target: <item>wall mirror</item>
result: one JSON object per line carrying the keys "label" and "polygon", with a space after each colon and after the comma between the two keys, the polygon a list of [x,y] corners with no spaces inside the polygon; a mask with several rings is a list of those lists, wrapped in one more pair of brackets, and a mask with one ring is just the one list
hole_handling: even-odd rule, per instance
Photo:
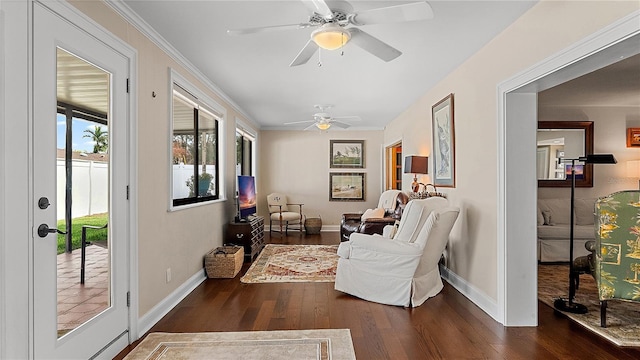
{"label": "wall mirror", "polygon": [[[573,159],[593,153],[593,121],[538,121],[536,169],[539,187],[571,187],[571,162],[565,160]],[[576,187],[593,187],[593,165],[576,162]]]}

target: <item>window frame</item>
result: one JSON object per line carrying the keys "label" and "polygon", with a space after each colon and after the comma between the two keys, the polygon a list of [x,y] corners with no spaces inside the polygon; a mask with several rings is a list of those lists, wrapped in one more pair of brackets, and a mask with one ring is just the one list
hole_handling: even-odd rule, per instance
{"label": "window frame", "polygon": [[[235,148],[235,176],[244,175],[255,176],[256,152],[257,136],[250,130],[245,127],[240,125],[238,119],[236,119],[236,129],[234,138],[236,147]],[[244,162],[245,157],[244,154],[245,147],[243,145],[242,150],[242,158],[238,160],[238,136],[241,136],[245,141],[245,139],[250,142],[250,152],[248,157],[249,161],[249,173],[243,173],[242,169],[245,169]],[[241,165],[240,169],[242,170],[238,174],[238,165]]]}
{"label": "window frame", "polygon": [[[209,204],[226,200],[224,183],[225,175],[225,145],[224,127],[226,116],[226,109],[174,70],[170,68],[168,91],[168,105],[169,109],[168,116],[169,129],[168,138],[168,174],[169,184],[168,193],[169,211],[184,209]],[[214,194],[207,196],[198,196],[197,191],[194,197],[190,197],[174,199],[173,188],[174,184],[173,165],[174,115],[174,90],[177,86],[182,90],[177,92],[185,101],[184,96],[181,91],[189,94],[194,99],[187,99],[196,105],[194,109],[194,138],[199,150],[200,146],[198,143],[199,134],[198,121],[201,110],[213,116],[215,124],[215,147],[216,161],[214,177],[215,185]],[[196,154],[196,160],[199,155]]]}

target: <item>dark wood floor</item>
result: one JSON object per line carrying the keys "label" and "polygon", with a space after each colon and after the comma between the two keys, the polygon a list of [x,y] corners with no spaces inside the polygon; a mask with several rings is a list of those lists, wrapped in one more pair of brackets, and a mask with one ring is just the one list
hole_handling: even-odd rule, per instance
{"label": "dark wood floor", "polygon": [[[543,304],[539,303],[539,326],[523,328],[503,327],[446,283],[442,292],[419,307],[412,309],[378,304],[361,300],[334,290],[333,283],[305,283],[241,284],[238,278],[249,268],[247,263],[235,279],[209,279],[199,286],[152,328],[149,332],[198,332],[346,328],[350,328],[357,359],[640,359],[640,349],[617,347],[585,330]],[[339,233],[322,233],[321,235],[277,237],[267,238],[267,243],[302,244],[339,244]],[[121,359],[134,348],[135,343],[122,351],[115,359]]]}

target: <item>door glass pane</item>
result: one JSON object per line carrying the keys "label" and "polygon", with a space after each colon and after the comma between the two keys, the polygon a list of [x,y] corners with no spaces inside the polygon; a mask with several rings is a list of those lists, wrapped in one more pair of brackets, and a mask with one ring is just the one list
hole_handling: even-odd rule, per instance
{"label": "door glass pane", "polygon": [[[57,148],[56,152],[57,174],[56,182],[57,192],[57,228],[68,233],[58,235],[57,271],[57,321],[58,337],[63,336],[108,308],[111,304],[110,287],[110,243],[108,227],[109,219],[109,176],[110,172],[109,153],[109,123],[108,118],[110,77],[108,73],[58,47],[57,54]],[[83,228],[85,235],[85,247],[82,246]]]}

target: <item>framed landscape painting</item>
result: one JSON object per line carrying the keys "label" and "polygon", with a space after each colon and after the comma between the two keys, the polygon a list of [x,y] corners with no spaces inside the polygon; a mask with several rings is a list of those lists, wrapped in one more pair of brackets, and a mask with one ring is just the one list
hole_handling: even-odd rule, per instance
{"label": "framed landscape painting", "polygon": [[365,201],[365,173],[330,173],[330,178],[329,201]]}
{"label": "framed landscape painting", "polygon": [[453,94],[449,94],[448,96],[432,106],[432,127],[433,161],[434,166],[433,177],[433,181],[435,185],[445,187],[455,187],[455,143],[454,120],[454,101]]}
{"label": "framed landscape painting", "polygon": [[364,168],[364,163],[365,159],[364,154],[364,140],[330,140],[330,168]]}

